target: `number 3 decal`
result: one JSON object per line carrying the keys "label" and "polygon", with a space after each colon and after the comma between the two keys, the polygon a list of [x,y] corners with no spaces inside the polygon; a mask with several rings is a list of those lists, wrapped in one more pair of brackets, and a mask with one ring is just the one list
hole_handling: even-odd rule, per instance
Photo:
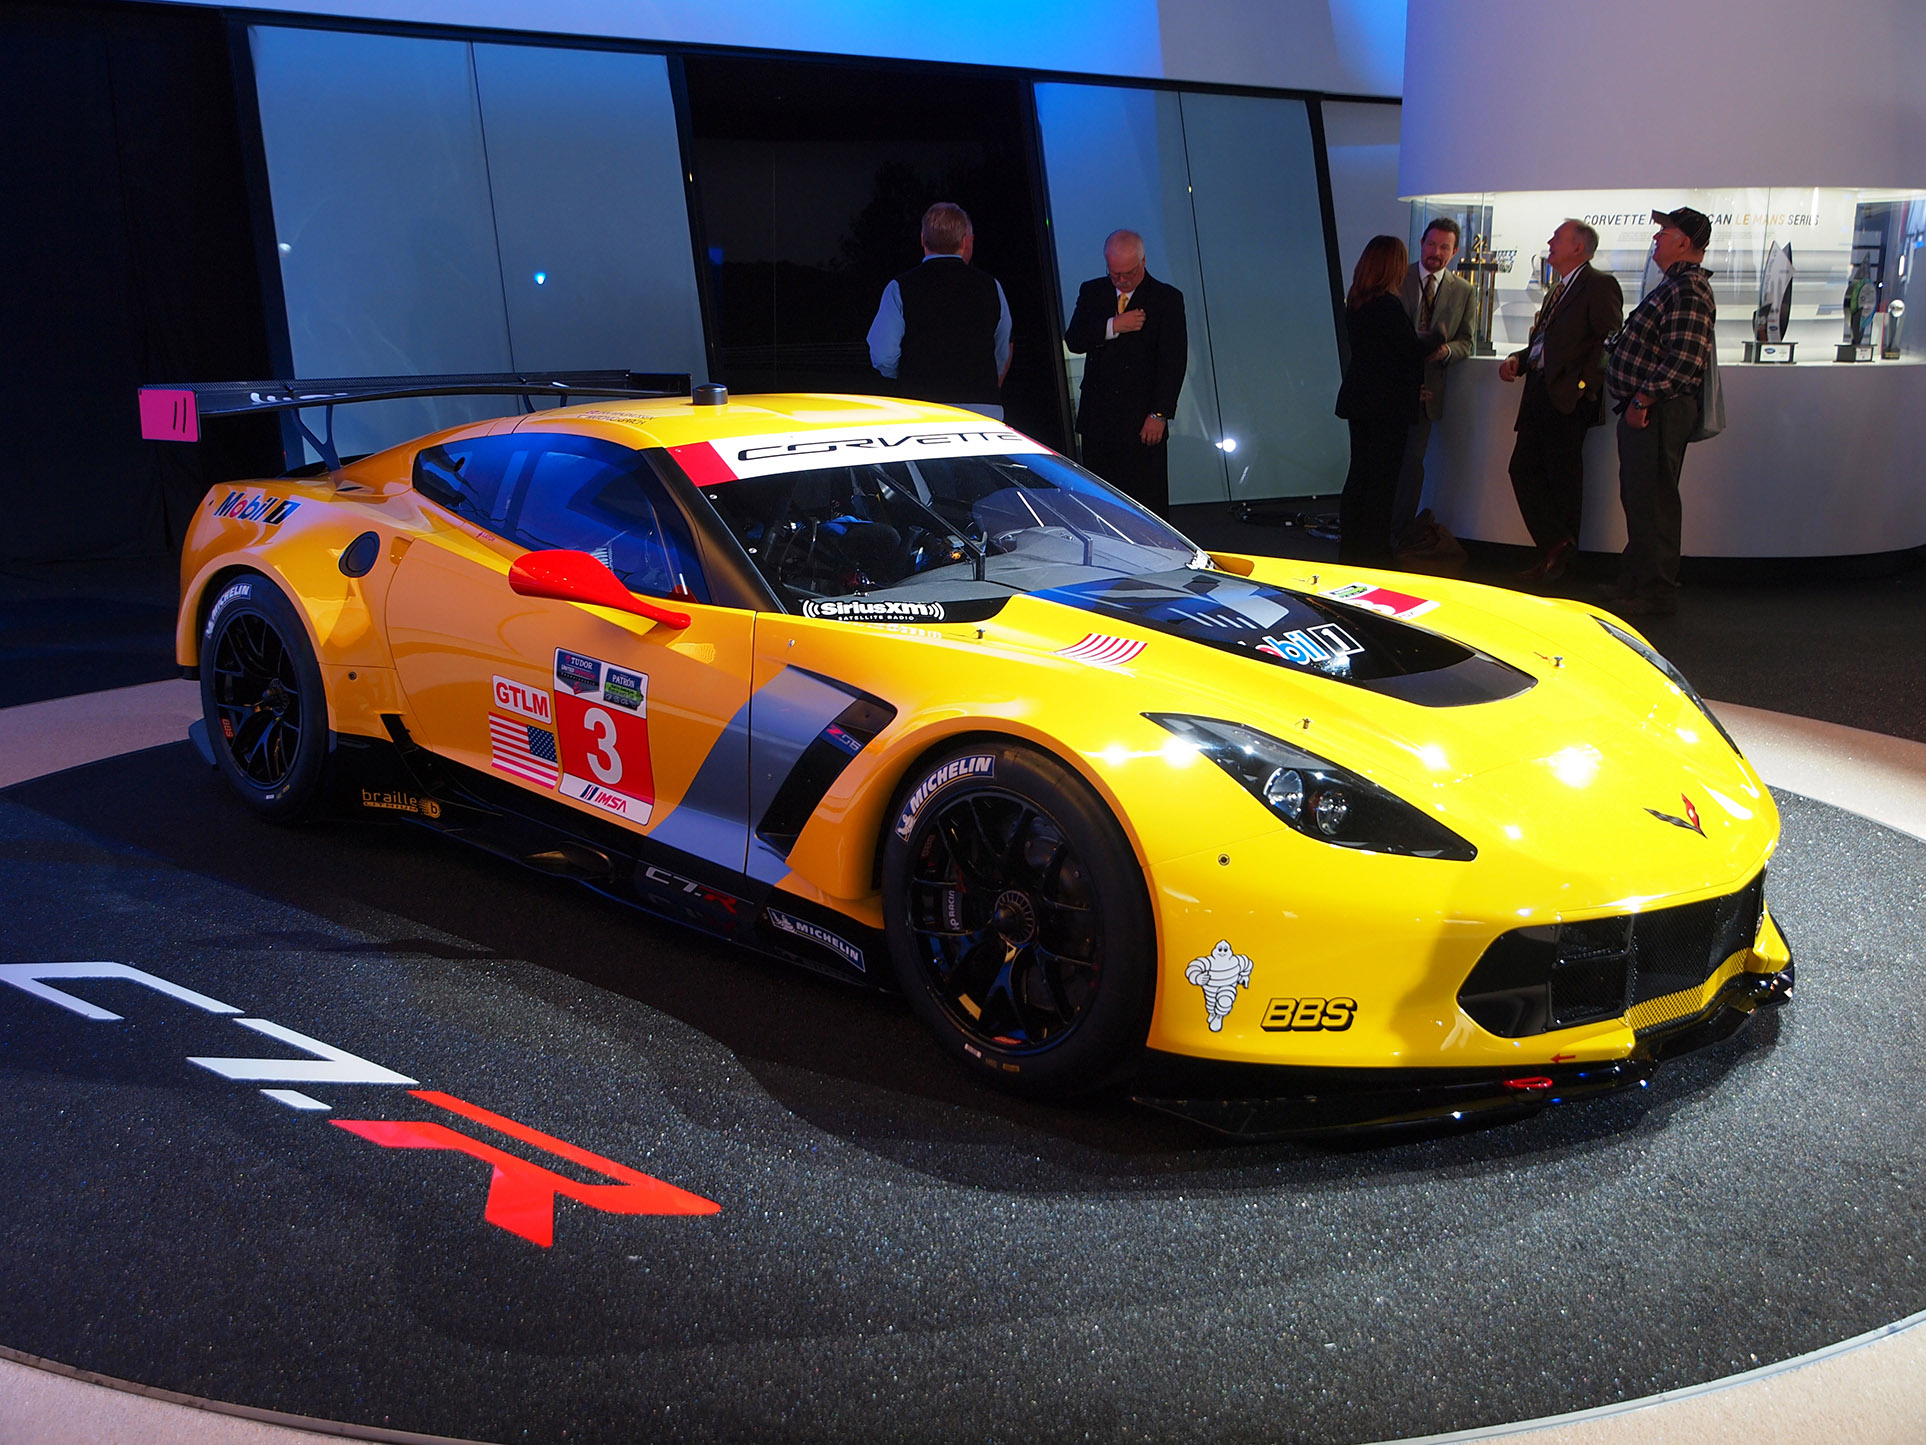
{"label": "number 3 decal", "polygon": [[557,649],[554,680],[555,717],[563,794],[638,824],[647,824],[653,811],[654,793],[647,720],[648,677],[587,656]]}
{"label": "number 3 decal", "polygon": [[618,730],[615,720],[606,709],[599,707],[588,708],[583,717],[584,724],[595,731],[597,738],[586,760],[590,769],[602,784],[612,787],[621,781],[623,774],[622,760],[615,746]]}

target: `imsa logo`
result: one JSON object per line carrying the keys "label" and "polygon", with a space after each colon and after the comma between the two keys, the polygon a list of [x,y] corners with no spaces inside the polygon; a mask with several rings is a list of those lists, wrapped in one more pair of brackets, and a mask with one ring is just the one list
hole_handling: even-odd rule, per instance
{"label": "imsa logo", "polygon": [[1337,998],[1274,998],[1270,1000],[1260,1026],[1267,1031],[1320,1031],[1343,1032],[1351,1027],[1358,1006],[1355,998],[1341,997]]}

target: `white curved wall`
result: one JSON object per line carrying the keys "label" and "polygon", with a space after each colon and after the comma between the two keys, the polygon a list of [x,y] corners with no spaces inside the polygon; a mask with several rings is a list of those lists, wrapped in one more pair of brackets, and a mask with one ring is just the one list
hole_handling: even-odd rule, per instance
{"label": "white curved wall", "polygon": [[1620,0],[1609,8],[1547,3],[1543,0],[1409,0],[1400,189],[1402,195],[1637,187],[1655,191],[1742,186],[1926,187],[1926,5],[1917,0]]}

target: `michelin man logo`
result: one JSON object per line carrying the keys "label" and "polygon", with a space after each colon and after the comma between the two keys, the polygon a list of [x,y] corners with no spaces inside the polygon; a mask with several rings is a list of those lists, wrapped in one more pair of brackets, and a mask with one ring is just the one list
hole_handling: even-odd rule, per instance
{"label": "michelin man logo", "polygon": [[1220,1031],[1236,1000],[1238,988],[1248,988],[1252,969],[1252,959],[1235,952],[1227,940],[1220,940],[1209,954],[1193,959],[1186,968],[1185,979],[1203,990],[1211,1032]]}

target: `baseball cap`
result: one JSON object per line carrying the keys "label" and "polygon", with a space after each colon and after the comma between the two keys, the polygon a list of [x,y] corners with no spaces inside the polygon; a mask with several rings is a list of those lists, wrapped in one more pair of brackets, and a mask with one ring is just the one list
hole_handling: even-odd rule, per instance
{"label": "baseball cap", "polygon": [[1702,250],[1709,244],[1712,227],[1709,218],[1699,211],[1688,207],[1682,207],[1670,212],[1653,209],[1652,220],[1658,224],[1675,227],[1687,237],[1695,249]]}

